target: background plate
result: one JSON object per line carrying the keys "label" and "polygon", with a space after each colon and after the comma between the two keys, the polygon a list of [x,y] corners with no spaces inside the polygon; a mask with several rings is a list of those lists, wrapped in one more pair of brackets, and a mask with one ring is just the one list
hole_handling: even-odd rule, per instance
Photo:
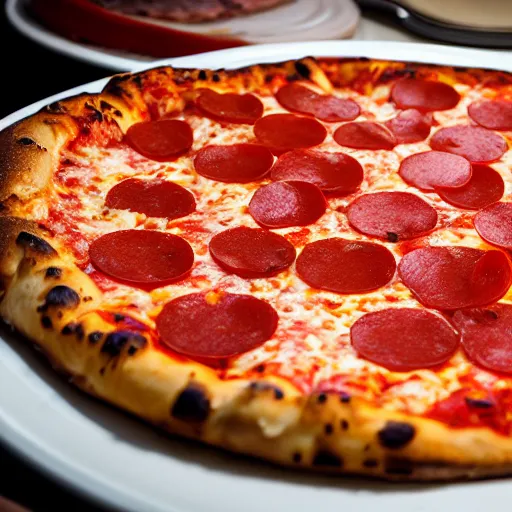
{"label": "background plate", "polygon": [[[282,512],[341,511],[376,512],[426,512],[462,509],[466,512],[481,512],[489,509],[489,503],[503,504],[512,501],[512,484],[510,480],[434,485],[404,485],[367,481],[353,478],[327,477],[284,469],[251,459],[230,454],[185,440],[170,438],[133,418],[76,390],[51,370],[47,362],[23,340],[3,327],[0,334],[0,436],[10,447],[54,477],[106,505],[133,512]],[[307,55],[340,56],[360,56],[512,70],[512,63],[504,54],[429,45],[394,43],[319,42],[313,43],[246,47],[177,59],[167,62],[181,67],[236,67],[252,63],[275,61]],[[0,121],[0,129],[34,112],[47,103],[71,94],[99,91],[105,79],[66,92],[30,106]]]}

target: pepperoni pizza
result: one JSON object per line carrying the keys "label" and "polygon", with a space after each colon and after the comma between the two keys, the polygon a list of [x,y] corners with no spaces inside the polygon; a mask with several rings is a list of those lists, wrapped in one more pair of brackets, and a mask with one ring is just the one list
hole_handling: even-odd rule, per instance
{"label": "pepperoni pizza", "polygon": [[309,59],[224,71],[161,68],[113,77],[101,93],[80,95],[53,104],[0,133],[0,265],[2,318],[35,343],[77,386],[171,432],[286,465],[398,479],[476,478],[512,473],[512,305],[511,300],[512,192],[512,76],[503,72],[363,59]]}

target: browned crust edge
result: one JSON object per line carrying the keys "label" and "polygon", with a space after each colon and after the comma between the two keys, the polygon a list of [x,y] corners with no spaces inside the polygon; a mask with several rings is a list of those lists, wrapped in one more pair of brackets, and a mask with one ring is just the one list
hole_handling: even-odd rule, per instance
{"label": "browned crust edge", "polygon": [[[512,440],[485,428],[452,429],[439,422],[376,408],[360,399],[328,394],[303,395],[286,380],[276,377],[253,381],[246,379],[220,380],[213,370],[193,362],[181,362],[152,349],[148,339],[119,332],[96,313],[102,294],[88,276],[75,265],[65,248],[32,222],[10,216],[8,208],[0,218],[0,273],[3,295],[0,305],[0,315],[41,348],[56,367],[70,375],[77,386],[171,432],[281,464],[327,471],[361,474],[393,480],[445,480],[482,478],[512,474]],[[151,114],[145,94],[149,84],[167,84],[170,94],[167,103],[173,109],[182,108],[183,97],[193,89],[206,86],[234,90],[242,84],[247,90],[264,88],[269,76],[311,80],[327,91],[336,83],[350,80],[355,67],[371,71],[378,80],[385,81],[406,74],[439,71],[439,67],[352,59],[317,62],[310,58],[231,71],[156,69],[137,74],[126,74],[113,77],[101,94],[83,95],[61,101],[0,132],[0,201],[22,201],[37,194],[43,195],[58,162],[60,150],[78,135],[84,124],[114,122],[124,131],[135,122],[149,118]],[[457,70],[441,67],[443,79],[449,80],[458,73],[472,81],[482,75],[481,70]],[[489,71],[494,79],[512,83],[511,75]]]}

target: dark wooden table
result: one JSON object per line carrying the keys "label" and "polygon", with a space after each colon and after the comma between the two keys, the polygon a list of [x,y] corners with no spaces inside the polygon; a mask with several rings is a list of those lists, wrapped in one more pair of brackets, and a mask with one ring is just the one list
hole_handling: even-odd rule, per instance
{"label": "dark wooden table", "polygon": [[[101,78],[110,74],[107,70],[72,60],[38,46],[24,37],[9,25],[5,16],[5,1],[1,0],[0,34],[3,62],[1,87],[0,112],[0,119],[29,104],[72,87]],[[101,509],[59,485],[40,473],[37,469],[29,466],[0,444],[0,495],[20,504],[36,512],[52,511],[95,512]],[[7,510],[0,501],[0,512]],[[7,393],[9,390],[0,390],[0,393]]]}

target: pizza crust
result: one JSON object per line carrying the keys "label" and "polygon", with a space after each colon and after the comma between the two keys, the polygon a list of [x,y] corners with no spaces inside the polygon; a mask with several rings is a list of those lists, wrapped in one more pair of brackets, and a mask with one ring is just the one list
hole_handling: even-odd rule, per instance
{"label": "pizza crust", "polygon": [[193,361],[179,360],[155,348],[150,337],[129,335],[105,320],[97,312],[103,294],[88,276],[75,265],[70,252],[35,223],[9,215],[16,203],[36,194],[42,195],[58,162],[60,149],[77,137],[85,122],[115,123],[124,131],[135,122],[149,118],[150,114],[142,85],[146,81],[164,80],[173,87],[175,103],[165,108],[181,108],[181,90],[207,85],[235,89],[241,80],[246,88],[264,87],[266,74],[273,73],[306,77],[327,91],[332,87],[329,77],[310,59],[265,67],[258,66],[235,72],[219,72],[162,68],[135,75],[120,75],[112,79],[101,94],[80,96],[60,102],[0,133],[0,199],[7,205],[5,215],[0,216],[0,270],[2,295],[0,315],[44,351],[54,367],[67,374],[77,386],[170,432],[288,466],[334,472],[360,474],[393,480],[445,480],[482,478],[512,473],[512,440],[485,428],[453,429],[436,421],[377,408],[361,399],[327,393],[304,395],[287,380],[275,376],[249,380],[245,378],[221,380],[214,370]]}

